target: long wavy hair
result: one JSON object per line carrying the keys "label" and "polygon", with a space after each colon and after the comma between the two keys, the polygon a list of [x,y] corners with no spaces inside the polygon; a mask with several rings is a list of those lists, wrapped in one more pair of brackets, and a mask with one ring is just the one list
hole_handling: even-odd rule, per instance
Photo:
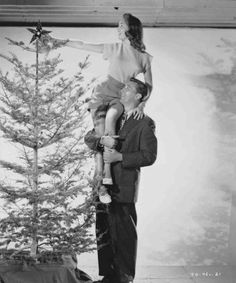
{"label": "long wavy hair", "polygon": [[124,20],[128,27],[128,31],[125,32],[126,35],[130,42],[131,46],[141,52],[144,52],[146,48],[143,42],[143,27],[141,21],[130,13],[124,13],[123,16]]}

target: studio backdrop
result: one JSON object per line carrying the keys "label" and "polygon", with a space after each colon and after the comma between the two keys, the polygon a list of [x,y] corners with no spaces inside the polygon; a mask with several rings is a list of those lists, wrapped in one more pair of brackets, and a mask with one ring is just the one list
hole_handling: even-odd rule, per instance
{"label": "studio backdrop", "polygon": [[[144,41],[148,51],[153,57],[152,66],[154,87],[144,112],[155,120],[158,140],[158,157],[155,164],[142,170],[139,197],[137,205],[139,245],[138,250],[138,265],[187,265],[191,264],[206,265],[232,263],[234,247],[232,239],[235,234],[235,189],[236,169],[235,165],[236,137],[236,31],[231,29],[165,28],[145,28],[144,33]],[[116,28],[44,28],[52,31],[52,36],[59,38],[79,39],[84,41],[98,43],[118,41]],[[5,37],[28,43],[32,37],[25,27],[0,27],[0,49],[2,54],[15,53],[22,61],[32,63],[35,55],[9,45]],[[78,68],[78,62],[82,60],[90,53],[65,47],[51,52],[55,54],[60,52],[62,61],[61,66],[67,76],[72,76]],[[90,66],[86,70],[86,79],[98,78],[106,74],[107,62],[103,60],[102,55],[91,53],[89,57]],[[16,148],[0,137],[0,158],[13,161],[16,157]],[[82,264],[96,264],[96,253],[84,257]],[[5,61],[0,58],[0,67],[3,72],[11,71]],[[7,172],[0,168],[1,176],[7,178]],[[88,118],[88,128],[93,127]]]}

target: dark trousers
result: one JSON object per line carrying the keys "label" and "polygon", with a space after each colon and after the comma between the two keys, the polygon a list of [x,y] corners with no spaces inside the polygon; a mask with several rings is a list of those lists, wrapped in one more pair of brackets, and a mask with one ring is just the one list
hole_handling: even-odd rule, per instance
{"label": "dark trousers", "polygon": [[137,233],[136,229],[137,219],[136,211],[134,203],[120,203],[112,202],[111,204],[107,205],[99,203],[96,208],[96,231],[98,250],[98,255],[99,275],[106,276],[110,276],[114,275],[121,278],[124,276],[134,278],[135,274],[136,257],[137,249]]}

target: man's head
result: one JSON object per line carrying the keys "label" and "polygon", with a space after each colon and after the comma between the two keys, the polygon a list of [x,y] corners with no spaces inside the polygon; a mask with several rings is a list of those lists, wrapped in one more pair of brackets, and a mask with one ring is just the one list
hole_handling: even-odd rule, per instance
{"label": "man's head", "polygon": [[146,96],[147,96],[148,92],[147,86],[142,82],[140,80],[133,78],[130,79],[130,80],[121,91],[121,102],[124,106],[126,109],[130,110],[138,106],[139,103],[143,101]]}

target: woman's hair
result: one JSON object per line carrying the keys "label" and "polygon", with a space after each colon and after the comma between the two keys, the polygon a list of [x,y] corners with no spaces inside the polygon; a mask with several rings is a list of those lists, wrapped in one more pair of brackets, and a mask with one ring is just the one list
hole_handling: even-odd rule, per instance
{"label": "woman's hair", "polygon": [[130,42],[131,46],[138,50],[138,51],[143,52],[145,51],[145,46],[143,42],[143,28],[142,24],[140,20],[129,13],[126,13],[122,15],[128,27],[128,31],[125,32],[126,35]]}

